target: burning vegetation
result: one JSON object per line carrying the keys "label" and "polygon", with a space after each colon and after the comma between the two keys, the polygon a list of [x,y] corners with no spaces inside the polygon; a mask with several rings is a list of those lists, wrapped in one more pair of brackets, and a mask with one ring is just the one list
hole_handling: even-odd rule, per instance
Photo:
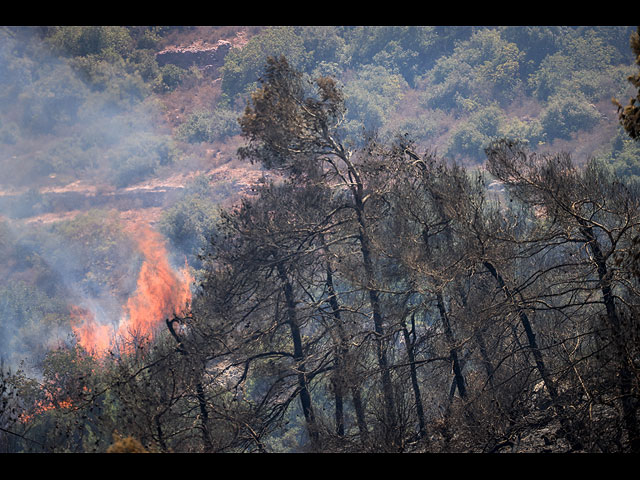
{"label": "burning vegetation", "polygon": [[[293,27],[264,29],[263,44],[316,46],[314,75],[338,71],[343,58],[349,60],[348,76],[311,78],[294,66],[310,63],[269,56],[264,72],[254,75],[254,55],[262,44],[248,42],[245,54],[229,49],[228,77],[205,85],[201,72],[152,63],[153,45],[165,27],[44,28],[42,35],[74,59],[53,64],[50,75],[31,75],[38,82],[21,92],[17,76],[30,65],[2,50],[15,84],[0,95],[18,129],[2,124],[0,137],[16,139],[9,165],[26,167],[15,177],[27,183],[32,175],[77,187],[73,177],[110,179],[113,186],[102,191],[30,189],[1,196],[0,273],[12,281],[0,286],[0,353],[29,354],[30,370],[0,367],[0,452],[640,452],[640,189],[613,176],[608,166],[595,160],[575,162],[569,154],[532,151],[551,138],[554,117],[570,118],[563,136],[604,121],[594,106],[573,95],[570,104],[549,88],[568,83],[547,75],[583,52],[584,38],[597,45],[597,29],[588,34],[473,26],[462,33],[439,27],[382,30]],[[527,113],[540,117],[505,128],[501,106],[516,108],[507,92],[524,95],[526,85],[554,101]],[[452,135],[443,157],[386,127],[373,136],[362,126],[382,125],[385,114],[400,127]],[[378,54],[388,65],[358,67],[357,48],[370,35],[395,37],[393,53],[417,45],[415,55]],[[171,168],[181,155],[199,166],[223,157],[222,138],[235,160],[204,168],[188,187]],[[421,58],[421,50],[448,50],[451,56],[433,59],[431,71],[393,66],[395,59]],[[550,38],[548,64],[518,51],[527,38]],[[59,88],[69,102],[40,105],[35,100],[48,88]],[[35,156],[17,140],[42,131],[43,152]],[[106,59],[119,57],[128,69],[121,79],[107,77]],[[409,87],[413,119],[382,97],[399,98]],[[0,29],[0,48],[16,48],[19,30]],[[239,95],[249,91],[239,78],[261,80],[241,111]],[[73,79],[71,65],[94,83],[87,89],[59,79]],[[483,157],[480,169],[451,159],[461,152],[471,158]],[[504,132],[528,134],[529,143],[502,138]],[[427,121],[434,112],[451,123],[436,127]],[[233,101],[204,111],[224,92]],[[162,113],[155,110],[157,99],[176,103]],[[169,112],[174,119],[158,130],[155,122]],[[463,106],[468,122],[455,118],[454,105]],[[503,91],[499,99],[483,106],[484,96]],[[520,78],[527,71],[545,68],[540,75]],[[158,94],[147,103],[143,86]],[[191,108],[179,103],[182,96],[192,97]],[[173,182],[150,179],[160,172]],[[586,76],[571,72],[571,82]]]}
{"label": "burning vegetation", "polygon": [[100,324],[92,311],[75,306],[72,307],[73,322],[72,327],[78,342],[85,350],[99,356],[106,354],[111,349],[120,353],[128,353],[136,345],[152,339],[159,325],[164,325],[165,320],[184,315],[188,311],[191,300],[191,286],[193,279],[187,264],[178,271],[171,266],[165,240],[161,234],[147,226],[132,226],[131,233],[143,258],[138,277],[135,291],[122,308],[124,313],[117,324]]}

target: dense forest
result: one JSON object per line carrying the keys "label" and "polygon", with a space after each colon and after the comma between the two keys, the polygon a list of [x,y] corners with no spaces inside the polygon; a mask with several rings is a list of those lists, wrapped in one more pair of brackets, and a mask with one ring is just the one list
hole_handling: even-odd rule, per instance
{"label": "dense forest", "polygon": [[276,26],[272,27],[52,26],[0,28],[0,393],[0,452],[69,452],[238,453],[242,452],[491,453],[550,452],[639,453],[640,445],[640,27],[556,26]]}

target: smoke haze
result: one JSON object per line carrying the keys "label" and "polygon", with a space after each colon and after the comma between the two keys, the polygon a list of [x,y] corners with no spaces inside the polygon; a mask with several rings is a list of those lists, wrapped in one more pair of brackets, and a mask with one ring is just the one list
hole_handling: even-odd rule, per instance
{"label": "smoke haze", "polygon": [[[92,319],[91,328],[115,330],[126,312],[124,306],[136,292],[138,272],[145,265],[149,265],[151,253],[138,248],[140,241],[131,235],[128,223],[120,211],[148,207],[149,201],[121,190],[151,176],[159,169],[172,161],[170,134],[158,131],[158,105],[146,101],[142,83],[135,78],[116,78],[105,62],[101,64],[103,81],[89,84],[70,65],[54,55],[49,47],[39,39],[35,28],[0,28],[0,172],[0,358],[15,369],[23,360],[26,368],[33,369],[50,348],[75,342],[73,327],[82,313]],[[152,199],[152,206],[161,207],[164,200],[162,196]],[[169,260],[155,258],[150,261],[165,262]]]}

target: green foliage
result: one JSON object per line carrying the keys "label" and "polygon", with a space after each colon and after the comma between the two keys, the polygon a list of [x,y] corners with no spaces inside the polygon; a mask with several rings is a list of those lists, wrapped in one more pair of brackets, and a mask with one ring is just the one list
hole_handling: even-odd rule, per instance
{"label": "green foliage", "polygon": [[438,58],[451,50],[455,41],[460,41],[468,38],[472,29],[467,27],[421,26],[355,26],[345,29],[343,34],[345,39],[345,56],[349,66],[358,69],[360,65],[372,64],[380,66],[391,72],[402,75],[410,85],[414,85],[416,78],[424,73]]}
{"label": "green foliage", "polygon": [[344,60],[346,41],[342,34],[342,27],[328,26],[299,26],[294,28],[296,33],[302,40],[305,53],[305,64],[302,66],[306,72],[313,68],[320,63],[328,63],[343,64]]}
{"label": "green foliage", "polygon": [[438,110],[434,110],[429,112],[420,112],[414,116],[402,115],[396,124],[391,124],[387,123],[383,129],[382,132],[388,135],[392,135],[398,132],[406,133],[410,138],[419,139],[423,141],[428,141],[436,138],[446,132],[447,128],[447,124],[444,113]]}
{"label": "green foliage", "polygon": [[469,40],[457,44],[451,55],[440,57],[433,68],[425,76],[425,100],[430,107],[453,109],[458,104],[457,97],[468,98],[478,96],[486,102],[495,100],[508,101],[521,83],[521,64],[523,55],[515,44],[501,39],[498,29],[486,29],[477,31]]}
{"label": "green foliage", "polygon": [[211,111],[205,110],[197,110],[191,113],[187,118],[184,123],[177,128],[175,134],[177,139],[191,143],[222,141],[229,137],[239,133],[238,119],[239,115],[234,111],[223,107],[219,107]]}
{"label": "green foliage", "polygon": [[198,257],[204,247],[214,239],[217,233],[217,225],[220,220],[220,212],[218,201],[212,193],[212,188],[209,184],[209,179],[205,176],[200,176],[187,186],[183,195],[163,215],[159,225],[160,230],[170,241],[175,248],[186,255],[190,265],[196,268],[199,264]]}
{"label": "green foliage", "polygon": [[640,187],[640,144],[632,138],[630,138],[622,126],[612,141],[609,151],[600,154],[596,158],[600,163],[608,167],[614,174],[618,178],[627,183]]}
{"label": "green foliage", "polygon": [[160,67],[160,75],[161,79],[160,86],[155,88],[156,90],[163,91],[171,91],[178,87],[188,75],[188,71],[178,66],[172,64],[168,64]]}
{"label": "green foliage", "polygon": [[484,155],[484,150],[492,140],[496,138],[501,130],[501,126],[504,122],[504,115],[500,108],[496,106],[489,106],[478,110],[472,113],[466,122],[461,123],[455,128],[447,148],[447,155],[456,156],[460,155],[471,158],[475,160],[481,160]]}
{"label": "green foliage", "polygon": [[540,123],[543,130],[549,138],[560,138],[569,139],[573,133],[582,130],[590,130],[596,125],[601,118],[601,114],[597,110],[584,96],[578,95],[573,95],[557,94],[550,98],[545,109],[541,112],[540,119]]}
{"label": "green foliage", "polygon": [[175,159],[176,153],[173,140],[167,135],[157,135],[152,132],[138,132],[137,135],[127,136],[122,142],[107,153],[106,158],[107,164],[110,168],[109,177],[116,187],[125,187],[143,180],[151,175],[160,167],[172,163]]}
{"label": "green foliage", "polygon": [[622,62],[627,55],[622,55],[615,45],[608,43],[606,38],[597,30],[588,30],[579,35],[571,35],[567,37],[567,40],[562,50],[575,62],[574,70],[583,71],[600,71],[607,70],[611,64]]}
{"label": "green foliage", "polygon": [[534,147],[539,144],[545,142],[546,134],[539,119],[526,119],[522,120],[517,118],[504,119],[501,124],[499,134],[498,136],[520,141],[524,144]]}
{"label": "green foliage", "polygon": [[[517,87],[520,81],[520,73],[523,54],[515,44],[507,42],[501,39],[497,31],[487,32],[483,38],[477,39],[475,35],[472,40],[480,41],[478,47],[483,53],[482,57],[484,61],[476,67],[478,73],[476,73],[480,83],[488,85],[492,93],[505,90],[511,92]],[[472,49],[475,43],[470,41]]]}
{"label": "green foliage", "polygon": [[25,84],[16,99],[14,107],[20,114],[20,126],[33,134],[50,133],[69,127],[77,121],[79,111],[86,100],[89,93],[82,83],[65,64],[55,63],[40,68],[39,76],[31,83]]}
{"label": "green foliage", "polygon": [[572,92],[580,91],[592,100],[600,96],[603,85],[611,82],[612,77],[610,67],[622,61],[620,54],[614,46],[606,44],[604,39],[599,36],[594,32],[587,32],[584,36],[570,35],[566,36],[562,46],[558,51],[548,55],[542,59],[537,69],[528,78],[527,83],[532,92],[538,99],[546,101],[563,91]]}
{"label": "green foliage", "polygon": [[60,27],[54,27],[52,32],[48,35],[47,40],[53,47],[60,50],[68,55],[75,56],[83,56],[102,53],[107,50],[112,50],[123,56],[133,47],[133,40],[127,28],[120,26],[62,26]]}
{"label": "green foliage", "polygon": [[569,33],[569,28],[561,26],[506,26],[500,28],[501,37],[508,41],[516,44],[518,48],[524,55],[525,67],[528,73],[536,69],[537,67],[544,58],[557,52],[561,47],[566,37]]}
{"label": "green foliage", "polygon": [[[618,108],[618,113],[620,122],[624,127],[631,138],[640,139],[640,72],[632,75],[629,75],[627,79],[636,90],[636,96],[631,98],[626,106],[623,107],[618,101],[614,99],[614,103]],[[638,31],[633,34],[631,38],[631,46],[635,56],[635,61],[636,65],[640,66],[640,27],[638,27]]]}
{"label": "green foliage", "polygon": [[46,40],[56,51],[71,58],[69,63],[93,88],[107,92],[112,103],[130,102],[143,99],[149,94],[150,90],[145,82],[157,76],[156,71],[155,59],[135,48],[136,42],[132,36],[130,28],[115,26],[66,26],[55,27],[46,35]]}
{"label": "green foliage", "polygon": [[149,49],[135,49],[129,56],[126,61],[127,65],[126,67],[128,71],[134,72],[139,75],[142,80],[146,83],[152,83],[157,80],[161,73],[160,67],[158,65],[156,60],[154,51]]}
{"label": "green foliage", "polygon": [[[320,64],[335,65],[337,79],[347,70],[358,70],[367,65],[380,66],[390,73],[401,75],[409,85],[414,85],[414,80],[435,62],[436,58],[452,49],[455,41],[468,38],[473,29],[465,27],[389,26],[352,26],[342,27],[320,26],[303,26],[299,27],[269,27],[249,40],[248,44],[241,50],[232,50],[225,60],[222,84],[224,92],[232,98],[239,94],[246,94],[255,88],[257,79],[268,56],[284,55],[293,66],[306,73],[314,72]],[[321,74],[327,74],[326,68]]]}
{"label": "green foliage", "polygon": [[[342,121],[344,113],[344,98],[334,79],[328,78],[318,78],[314,85],[300,72],[292,67],[284,57],[276,58],[269,57],[267,61],[266,72],[261,88],[252,94],[252,106],[247,106],[244,115],[240,120],[242,134],[250,140],[249,145],[238,150],[240,157],[252,161],[256,160],[268,168],[281,168],[302,173],[305,169],[300,165],[315,161],[310,154],[328,143],[322,132],[326,131]],[[305,96],[314,86],[315,91],[311,97]]]}
{"label": "green foliage", "polygon": [[345,104],[347,109],[346,116],[348,121],[347,132],[357,139],[363,128],[374,131],[381,129],[389,115],[393,112],[408,87],[407,83],[401,75],[393,74],[382,66],[366,65],[361,68],[353,79],[345,84],[344,91],[346,100]]}
{"label": "green foliage", "polygon": [[259,77],[262,73],[265,62],[269,56],[276,57],[285,56],[292,65],[299,68],[305,65],[308,53],[306,52],[303,39],[297,34],[294,27],[283,26],[269,27],[259,34],[251,38],[243,48],[231,50],[227,55],[221,71],[222,75],[222,90],[228,97],[233,98],[237,95],[247,93],[256,88]]}

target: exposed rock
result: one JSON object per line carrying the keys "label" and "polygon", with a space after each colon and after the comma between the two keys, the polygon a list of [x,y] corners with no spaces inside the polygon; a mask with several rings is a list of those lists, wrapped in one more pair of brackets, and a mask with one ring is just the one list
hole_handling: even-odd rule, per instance
{"label": "exposed rock", "polygon": [[212,76],[217,76],[218,70],[223,64],[226,55],[232,47],[232,43],[225,40],[220,40],[214,45],[197,42],[188,46],[175,46],[169,47],[156,54],[156,60],[160,66],[171,64],[187,69],[193,66],[198,67],[204,74]]}

